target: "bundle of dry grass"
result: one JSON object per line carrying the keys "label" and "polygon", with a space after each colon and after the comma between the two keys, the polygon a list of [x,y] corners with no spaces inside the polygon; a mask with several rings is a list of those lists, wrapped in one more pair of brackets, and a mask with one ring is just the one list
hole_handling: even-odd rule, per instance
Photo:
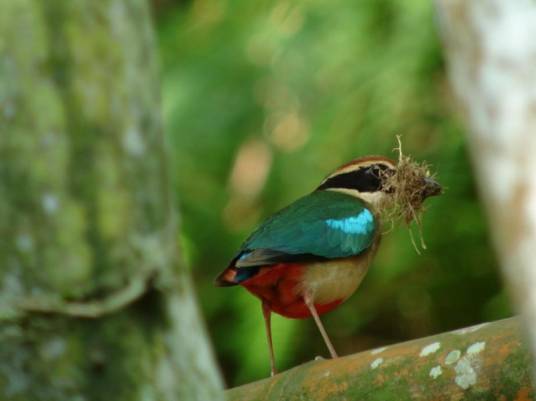
{"label": "bundle of dry grass", "polygon": [[[393,195],[386,198],[381,207],[383,221],[389,222],[393,225],[403,220],[409,226],[413,220],[418,229],[420,240],[420,245],[423,249],[427,249],[422,235],[421,222],[421,216],[425,209],[423,203],[427,196],[439,194],[440,188],[438,185],[437,193],[430,194],[426,192],[426,182],[433,182],[434,175],[430,173],[429,166],[426,162],[417,162],[413,160],[408,156],[403,154],[400,137],[397,136],[398,146],[395,150],[398,154],[398,161],[396,173],[384,177],[385,189]],[[411,227],[409,231],[413,245],[419,254],[419,250],[414,240]]]}

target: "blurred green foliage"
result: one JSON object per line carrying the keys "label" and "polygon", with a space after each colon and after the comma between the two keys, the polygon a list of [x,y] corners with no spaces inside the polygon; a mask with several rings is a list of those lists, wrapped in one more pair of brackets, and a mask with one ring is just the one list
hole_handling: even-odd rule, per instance
{"label": "blurred green foliage", "polygon": [[[405,152],[432,164],[446,190],[442,197],[429,200],[423,229],[428,249],[420,256],[414,251],[406,227],[399,227],[385,236],[374,264],[359,291],[340,308],[323,318],[340,355],[510,315],[510,307],[502,289],[481,206],[478,201],[461,125],[455,120],[431,3],[417,0],[299,1],[198,0],[190,2],[158,2],[157,19],[163,70],[163,102],[166,132],[172,145],[177,194],[182,217],[182,249],[193,272],[200,300],[224,375],[231,386],[268,376],[269,362],[259,301],[240,288],[213,288],[213,277],[226,266],[243,240],[260,220],[314,188],[326,174],[345,161],[367,154],[395,155],[396,135],[401,133]],[[276,317],[273,324],[278,368],[285,369],[327,352],[312,320],[294,321]]]}

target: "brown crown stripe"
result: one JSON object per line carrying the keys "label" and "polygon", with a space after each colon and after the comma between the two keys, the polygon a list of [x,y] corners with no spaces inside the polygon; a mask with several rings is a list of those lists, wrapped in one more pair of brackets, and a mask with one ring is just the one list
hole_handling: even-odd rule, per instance
{"label": "brown crown stripe", "polygon": [[381,171],[394,171],[391,164],[387,163],[383,160],[374,160],[356,164],[356,169],[351,165],[336,172],[323,181],[317,189],[319,190],[334,189],[342,189],[355,190],[359,192],[374,192],[381,191],[383,186],[382,181],[382,175]]}
{"label": "brown crown stripe", "polygon": [[370,162],[381,161],[386,162],[392,165],[393,167],[396,166],[396,162],[392,159],[379,155],[370,155],[372,156],[367,156],[359,158],[354,159],[340,166],[337,170],[343,169],[352,165],[367,164]]}
{"label": "brown crown stripe", "polygon": [[377,163],[384,163],[388,165],[394,169],[396,168],[396,162],[389,158],[382,156],[367,156],[361,158],[355,159],[349,162],[342,165],[330,174],[323,180],[321,184],[333,177],[337,175],[343,174],[354,171],[364,166],[365,166]]}

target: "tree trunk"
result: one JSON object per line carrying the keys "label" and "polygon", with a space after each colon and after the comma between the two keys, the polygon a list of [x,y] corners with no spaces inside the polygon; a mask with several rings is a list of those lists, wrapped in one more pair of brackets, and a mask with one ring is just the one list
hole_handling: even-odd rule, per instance
{"label": "tree trunk", "polygon": [[0,400],[201,400],[221,400],[220,381],[186,273],[178,264],[177,242],[160,116],[155,43],[145,0],[4,0],[0,4]]}
{"label": "tree trunk", "polygon": [[536,42],[536,3],[531,0],[506,1],[500,0],[437,0],[440,26],[445,46],[450,78],[469,126],[468,139],[482,197],[490,219],[492,236],[501,261],[504,276],[528,329],[532,351],[536,355],[536,265]]}

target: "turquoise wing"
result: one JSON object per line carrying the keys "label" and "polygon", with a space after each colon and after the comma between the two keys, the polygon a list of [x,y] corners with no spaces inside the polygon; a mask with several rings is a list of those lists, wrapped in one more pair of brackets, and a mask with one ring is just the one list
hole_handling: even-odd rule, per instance
{"label": "turquoise wing", "polygon": [[303,260],[307,258],[338,258],[351,256],[359,254],[368,249],[373,243],[377,228],[377,219],[371,211],[362,201],[349,195],[332,191],[315,191],[291,204],[266,220],[243,244],[240,252],[234,261],[236,267],[246,267],[259,266],[277,263]]}

